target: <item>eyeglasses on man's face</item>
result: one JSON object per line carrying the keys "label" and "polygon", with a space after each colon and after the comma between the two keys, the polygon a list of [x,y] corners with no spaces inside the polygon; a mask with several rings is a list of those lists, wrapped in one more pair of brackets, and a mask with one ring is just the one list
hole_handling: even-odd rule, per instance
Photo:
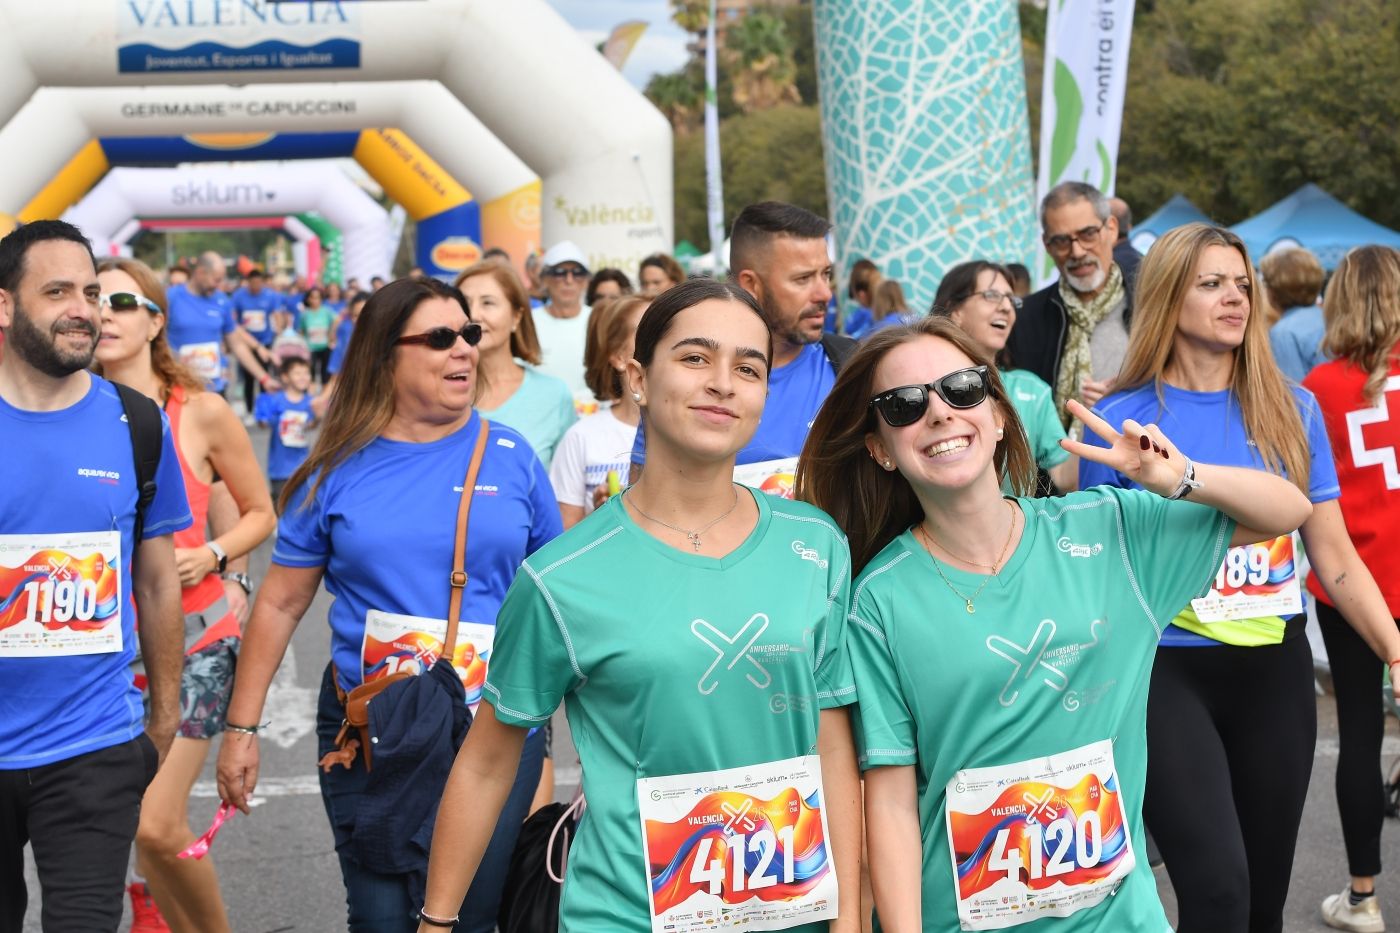
{"label": "eyeglasses on man's face", "polygon": [[1044,237],[1043,241],[1047,251],[1053,255],[1064,255],[1070,252],[1073,244],[1077,243],[1086,248],[1096,245],[1102,232],[1107,224],[1106,220],[1097,225],[1085,227],[1068,234],[1059,234]]}

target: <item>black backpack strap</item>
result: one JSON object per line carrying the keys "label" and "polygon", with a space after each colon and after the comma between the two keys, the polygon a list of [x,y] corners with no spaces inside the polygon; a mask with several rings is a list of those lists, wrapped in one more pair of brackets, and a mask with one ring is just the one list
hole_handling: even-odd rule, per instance
{"label": "black backpack strap", "polygon": [[826,353],[834,372],[838,375],[845,362],[854,352],[858,345],[857,341],[847,336],[831,333],[822,333],[821,344]]}
{"label": "black backpack strap", "polygon": [[156,495],[157,487],[155,478],[161,457],[163,442],[163,428],[160,408],[152,399],[125,385],[113,383],[122,403],[131,437],[138,492],[138,501],[134,527],[133,556],[138,551],[142,540],[146,510]]}

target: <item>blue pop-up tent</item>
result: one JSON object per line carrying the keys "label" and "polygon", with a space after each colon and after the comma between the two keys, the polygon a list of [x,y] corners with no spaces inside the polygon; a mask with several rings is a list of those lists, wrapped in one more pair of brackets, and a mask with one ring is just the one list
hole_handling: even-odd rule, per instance
{"label": "blue pop-up tent", "polygon": [[1314,253],[1326,269],[1332,270],[1351,248],[1363,245],[1377,244],[1400,248],[1400,234],[1355,212],[1316,185],[1309,183],[1259,214],[1240,223],[1231,228],[1245,243],[1256,260],[1273,249],[1288,246],[1300,246]]}
{"label": "blue pop-up tent", "polygon": [[1177,193],[1154,213],[1143,221],[1134,224],[1130,236],[1130,240],[1135,248],[1144,254],[1156,239],[1169,230],[1191,222],[1213,223],[1211,219],[1183,194]]}

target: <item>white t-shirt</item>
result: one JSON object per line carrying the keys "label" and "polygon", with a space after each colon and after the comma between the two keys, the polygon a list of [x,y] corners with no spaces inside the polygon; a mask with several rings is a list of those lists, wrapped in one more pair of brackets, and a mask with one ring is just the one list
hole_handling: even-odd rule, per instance
{"label": "white t-shirt", "polygon": [[608,408],[579,420],[566,432],[556,448],[550,471],[550,478],[558,503],[583,507],[585,516],[593,511],[593,494],[598,487],[605,484],[609,471],[614,471],[625,486],[636,427],[619,420]]}
{"label": "white t-shirt", "polygon": [[540,372],[564,380],[576,400],[592,398],[585,381],[584,356],[588,322],[592,307],[585,304],[577,316],[565,319],[553,317],[544,306],[532,311],[534,324],[542,350],[542,363],[537,367]]}

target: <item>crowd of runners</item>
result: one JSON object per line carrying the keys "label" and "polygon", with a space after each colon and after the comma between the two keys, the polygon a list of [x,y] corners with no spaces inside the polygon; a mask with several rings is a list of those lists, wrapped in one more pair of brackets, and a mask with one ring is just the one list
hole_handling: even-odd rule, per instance
{"label": "crowd of runners", "polygon": [[[231,931],[210,846],[222,819],[257,792],[268,690],[298,625],[325,627],[330,655],[316,704],[317,772],[345,888],[346,911],[325,929],[492,932],[528,837],[520,828],[555,797],[551,718],[563,706],[583,776],[556,922],[561,931],[916,930],[1168,931],[1150,863],[1166,863],[1182,933],[1280,932],[1318,731],[1308,602],[1326,645],[1341,732],[1336,791],[1348,864],[1320,918],[1337,930],[1384,931],[1376,888],[1385,797],[1381,760],[1386,685],[1400,659],[1400,565],[1387,541],[1400,518],[1399,438],[1387,399],[1400,389],[1400,251],[1361,246],[1328,272],[1304,249],[1253,257],[1229,230],[1195,223],[1166,232],[1143,257],[1127,243],[1130,214],[1087,184],[1065,183],[1041,203],[1042,240],[1059,280],[1033,293],[1024,267],[976,255],[946,271],[930,308],[910,310],[903,287],[866,259],[853,264],[836,299],[827,220],[789,203],[750,204],[733,222],[728,281],[690,277],[670,255],[648,256],[636,270],[596,269],[573,242],[524,258],[493,251],[446,282],[412,272],[391,282],[272,282],[257,267],[236,278],[214,252],[162,271],[125,257],[96,261],[81,231],[59,220],[24,223],[0,241],[0,429],[8,467],[0,493],[0,933],[20,932],[29,903],[24,850],[32,850],[45,930],[118,930],[127,903],[134,930]],[[190,825],[187,799],[213,753],[223,809],[208,833]],[[266,576],[249,576],[248,555],[275,540]],[[308,613],[322,588],[333,597],[327,619]]]}

